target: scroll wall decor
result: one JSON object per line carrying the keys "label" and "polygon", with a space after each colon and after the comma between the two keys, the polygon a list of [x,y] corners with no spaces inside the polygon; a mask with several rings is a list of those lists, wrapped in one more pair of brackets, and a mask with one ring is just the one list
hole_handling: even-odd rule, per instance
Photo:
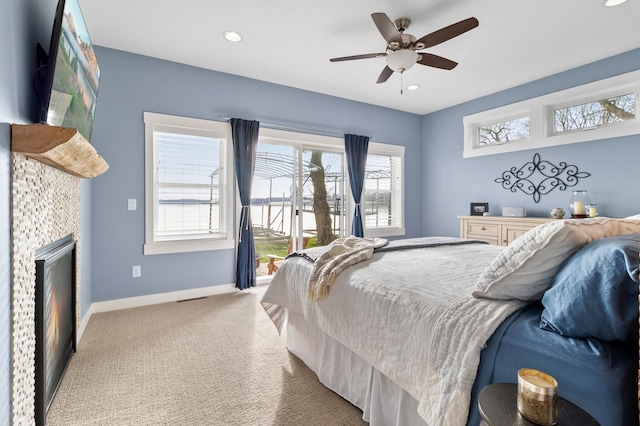
{"label": "scroll wall decor", "polygon": [[545,160],[541,160],[540,156],[537,152],[533,157],[533,161],[528,162],[519,168],[513,167],[502,173],[502,177],[495,179],[495,182],[501,184],[503,188],[515,193],[518,189],[528,195],[532,195],[535,202],[538,203],[542,195],[545,195],[556,189],[563,191],[578,184],[579,180],[590,176],[590,173],[579,171],[577,166],[573,165],[569,165],[565,162],[560,162],[559,165],[555,165]]}

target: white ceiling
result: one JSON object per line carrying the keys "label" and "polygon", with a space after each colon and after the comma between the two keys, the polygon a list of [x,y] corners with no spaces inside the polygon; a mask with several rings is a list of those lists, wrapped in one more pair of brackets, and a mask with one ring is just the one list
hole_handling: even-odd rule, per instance
{"label": "white ceiling", "polygon": [[[369,0],[365,1],[327,0],[312,1],[287,0],[79,0],[93,44],[149,56],[419,114],[424,114],[640,47],[640,0],[631,0],[617,7],[604,7],[604,0]],[[384,51],[386,43],[376,28],[370,15],[375,12],[384,12],[393,20],[404,16],[413,21],[406,33],[419,37],[473,15],[480,21],[479,27],[426,51],[460,62],[455,69],[448,71],[417,65],[404,73],[404,85],[419,84],[420,90],[400,92],[400,75],[396,73],[384,84],[375,83],[386,63],[384,58],[331,63],[328,58]],[[236,30],[245,37],[241,43],[231,43],[222,38],[225,30]]]}

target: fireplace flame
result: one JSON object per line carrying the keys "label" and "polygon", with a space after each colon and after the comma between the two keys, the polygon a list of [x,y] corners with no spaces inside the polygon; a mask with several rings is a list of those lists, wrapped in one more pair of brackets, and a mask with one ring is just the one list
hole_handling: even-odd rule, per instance
{"label": "fireplace flame", "polygon": [[59,320],[58,305],[56,299],[55,290],[54,292],[52,288],[51,297],[51,308],[50,319],[48,327],[47,338],[47,346],[50,354],[55,354],[59,343],[60,333],[59,324]]}

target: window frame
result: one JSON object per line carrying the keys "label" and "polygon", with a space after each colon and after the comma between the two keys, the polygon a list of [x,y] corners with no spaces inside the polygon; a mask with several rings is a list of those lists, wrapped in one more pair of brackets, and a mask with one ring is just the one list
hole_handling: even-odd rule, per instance
{"label": "window frame", "polygon": [[[235,230],[234,209],[235,178],[233,164],[231,129],[229,123],[148,112],[144,112],[145,140],[145,242],[143,250],[143,255],[149,255],[227,249],[235,249],[234,228]],[[226,207],[223,220],[226,225],[224,237],[206,238],[189,238],[170,240],[156,240],[154,231],[155,221],[155,213],[156,153],[154,135],[154,131],[163,129],[178,128],[182,132],[173,132],[179,134],[216,137],[225,140],[225,184],[223,199]]]}
{"label": "window frame", "polygon": [[[277,129],[266,127],[260,127],[259,143],[280,144],[290,144],[299,146],[304,149],[309,149],[315,147],[341,153],[345,156],[344,138]],[[400,236],[405,235],[406,212],[405,207],[405,161],[404,157],[405,147],[403,146],[370,141],[368,147],[368,154],[377,155],[387,155],[400,157],[401,188],[399,196],[401,197],[400,205],[401,211],[399,221],[401,225],[397,227],[364,228],[365,236],[369,238],[378,237]],[[346,231],[349,235],[352,226],[354,203],[347,171],[345,169],[345,183],[348,194],[346,206],[347,210],[346,219]]]}
{"label": "window frame", "polygon": [[[464,135],[464,143],[463,158],[467,158],[577,143],[640,134],[640,70],[600,80],[590,83],[485,111],[463,117]],[[554,133],[554,109],[591,102],[634,92],[636,99],[635,119],[592,128],[558,133]],[[519,114],[528,114],[530,121],[530,137],[494,145],[479,145],[478,128],[511,119]]]}
{"label": "window frame", "polygon": [[[477,138],[475,142],[478,147],[496,146],[506,144],[515,143],[531,139],[531,133],[530,129],[531,123],[529,110],[525,110],[523,111],[517,111],[509,114],[498,119],[494,117],[486,123],[476,123],[476,133],[475,138]],[[497,142],[484,145],[480,144],[480,131],[482,128],[497,124],[518,120],[520,119],[529,119],[529,136],[524,137],[507,141]]]}
{"label": "window frame", "polygon": [[[406,147],[402,146],[372,142],[370,141],[367,154],[383,156],[399,157],[400,161],[400,182],[401,188],[397,193],[400,198],[398,202],[402,211],[398,219],[400,226],[382,226],[374,228],[366,228],[366,221],[363,222],[365,237],[373,238],[374,237],[401,236],[405,235],[406,212],[405,207],[405,189],[406,185],[405,180],[405,160],[404,156]],[[349,223],[349,227],[352,220],[353,213],[348,217]],[[350,201],[354,200],[351,195]],[[349,210],[353,212],[353,207]]]}

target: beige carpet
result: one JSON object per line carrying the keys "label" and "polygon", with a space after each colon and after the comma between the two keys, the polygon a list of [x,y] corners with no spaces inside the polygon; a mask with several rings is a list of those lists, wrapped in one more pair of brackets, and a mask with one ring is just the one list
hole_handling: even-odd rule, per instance
{"label": "beige carpet", "polygon": [[103,425],[367,425],[361,420],[362,412],[323,386],[316,377],[301,361],[286,350],[284,342],[259,304],[264,287],[248,291],[193,300],[97,314],[93,315],[57,393],[47,418],[47,426]]}

